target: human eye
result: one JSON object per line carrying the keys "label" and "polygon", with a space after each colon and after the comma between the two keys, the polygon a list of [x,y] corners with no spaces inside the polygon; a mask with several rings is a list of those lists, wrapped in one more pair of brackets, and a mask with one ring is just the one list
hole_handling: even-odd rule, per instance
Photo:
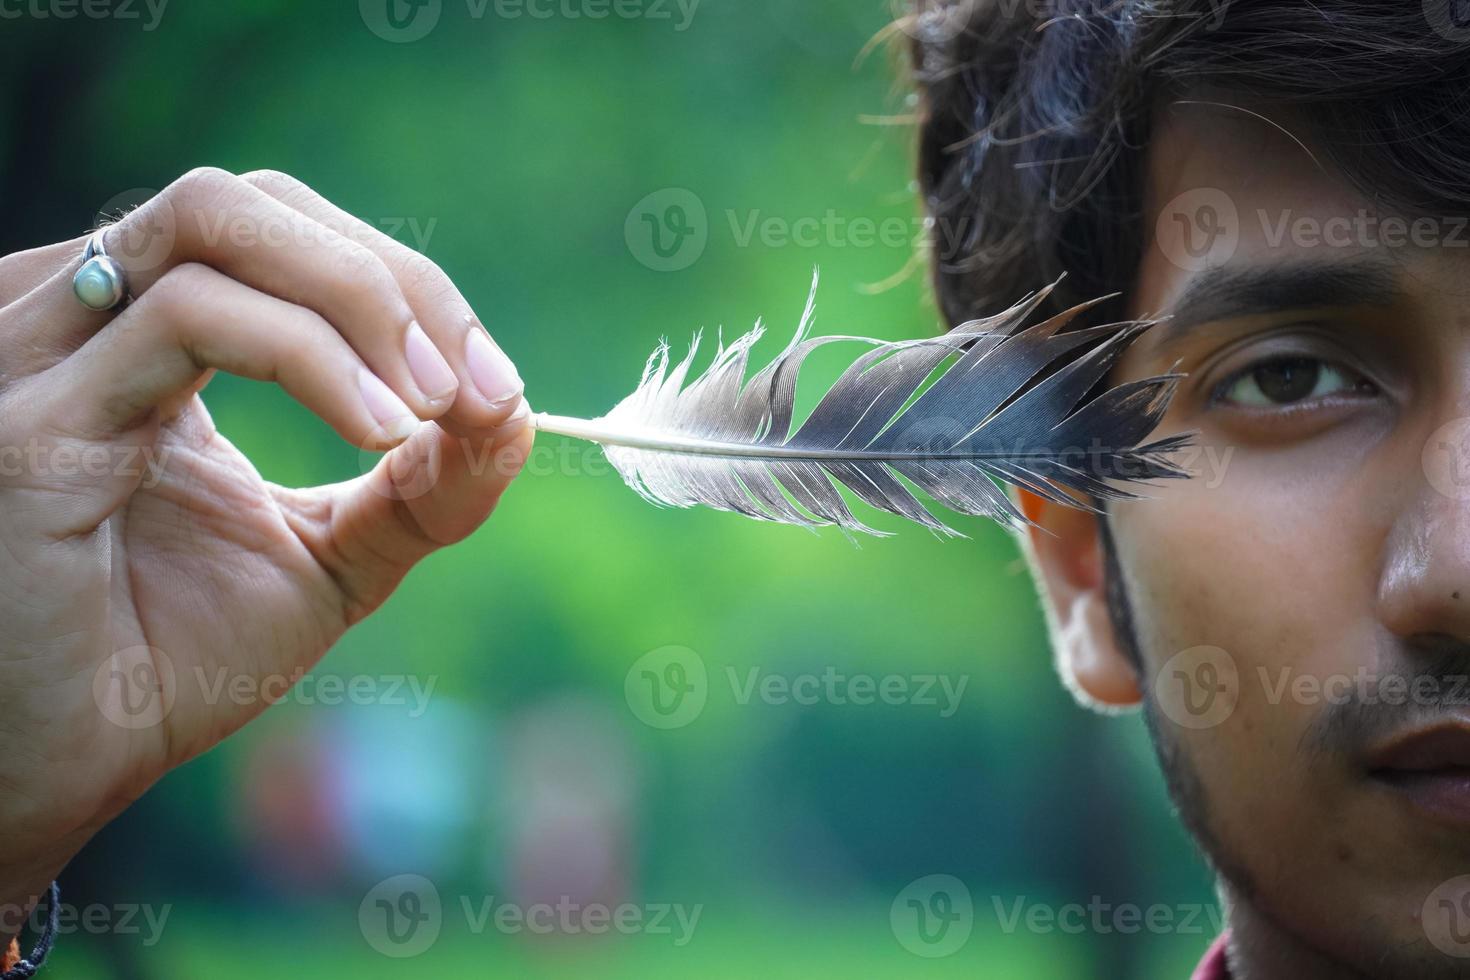
{"label": "human eye", "polygon": [[1289,354],[1259,359],[1236,371],[1216,386],[1212,400],[1216,404],[1252,410],[1295,408],[1346,398],[1362,398],[1377,394],[1377,387],[1363,375],[1340,363],[1311,355]]}

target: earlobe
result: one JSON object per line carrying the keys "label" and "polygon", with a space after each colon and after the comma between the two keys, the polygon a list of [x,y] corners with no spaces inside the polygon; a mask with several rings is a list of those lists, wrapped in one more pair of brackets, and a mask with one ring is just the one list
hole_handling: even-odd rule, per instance
{"label": "earlobe", "polygon": [[1137,671],[1120,644],[1107,601],[1107,586],[1098,516],[1020,491],[1020,505],[1024,514],[1037,525],[1027,530],[1026,553],[1045,607],[1049,631],[1059,673],[1076,698],[1084,705],[1109,712],[1136,706],[1141,700]]}
{"label": "earlobe", "polygon": [[1080,594],[1074,601],[1061,626],[1062,637],[1053,635],[1058,666],[1068,686],[1083,704],[1103,710],[1120,710],[1137,706],[1142,700],[1136,669],[1119,647],[1113,622],[1103,594],[1099,591]]}

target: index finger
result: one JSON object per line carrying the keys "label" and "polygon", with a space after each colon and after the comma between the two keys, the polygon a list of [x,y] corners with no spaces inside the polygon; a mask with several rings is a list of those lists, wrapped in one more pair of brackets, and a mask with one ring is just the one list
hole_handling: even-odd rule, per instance
{"label": "index finger", "polygon": [[8,305],[45,282],[73,257],[81,252],[88,236],[84,235],[72,240],[38,247],[0,257],[0,308]]}
{"label": "index finger", "polygon": [[375,252],[390,270],[423,328],[438,349],[443,352],[460,380],[458,395],[446,418],[466,428],[482,428],[502,424],[518,408],[524,386],[513,363],[491,338],[466,299],[440,267],[425,256],[328,201],[301,181],[277,171],[262,170],[243,175],[241,179],[275,199]]}

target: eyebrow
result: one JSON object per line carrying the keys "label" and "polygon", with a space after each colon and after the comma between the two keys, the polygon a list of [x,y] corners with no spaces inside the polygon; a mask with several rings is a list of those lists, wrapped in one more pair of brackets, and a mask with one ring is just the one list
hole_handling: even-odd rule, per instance
{"label": "eyebrow", "polygon": [[1216,321],[1290,310],[1353,306],[1390,306],[1401,300],[1403,294],[1391,267],[1378,261],[1280,264],[1233,268],[1217,267],[1194,278],[1157,327],[1161,344],[1174,343],[1200,325]]}

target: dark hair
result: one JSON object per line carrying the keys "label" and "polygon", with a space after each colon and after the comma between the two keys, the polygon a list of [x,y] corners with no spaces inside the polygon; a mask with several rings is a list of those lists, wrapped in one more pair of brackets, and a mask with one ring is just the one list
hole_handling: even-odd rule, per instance
{"label": "dark hair", "polygon": [[[913,39],[910,62],[919,93],[919,181],[930,226],[935,289],[942,314],[953,324],[1001,309],[1039,286],[1067,274],[1051,301],[1053,310],[1130,287],[1149,230],[1142,227],[1144,162],[1154,110],[1161,100],[1204,89],[1238,93],[1253,100],[1301,108],[1313,143],[1373,202],[1408,213],[1459,216],[1470,212],[1470,16],[1458,0],[916,0],[901,26]],[[1096,317],[1122,319],[1121,299],[1097,308]]]}

